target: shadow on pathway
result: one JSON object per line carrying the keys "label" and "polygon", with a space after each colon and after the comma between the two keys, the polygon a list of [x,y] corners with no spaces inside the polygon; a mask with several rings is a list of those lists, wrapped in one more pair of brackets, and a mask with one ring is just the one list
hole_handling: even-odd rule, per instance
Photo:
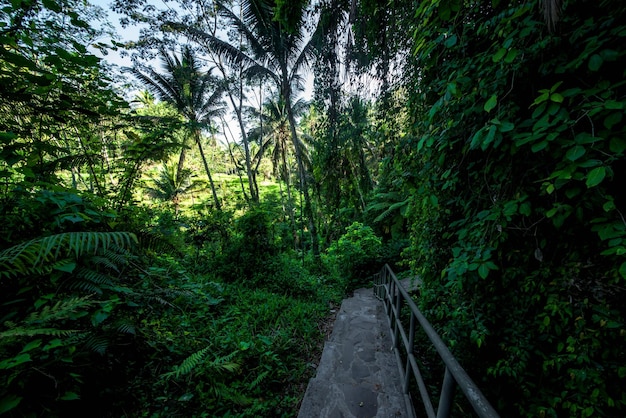
{"label": "shadow on pathway", "polygon": [[399,369],[394,356],[387,319],[382,302],[375,298],[372,289],[358,289],[352,297],[344,300],[334,324],[332,335],[325,345],[316,377],[310,380],[297,418],[338,418],[409,417],[400,385]]}

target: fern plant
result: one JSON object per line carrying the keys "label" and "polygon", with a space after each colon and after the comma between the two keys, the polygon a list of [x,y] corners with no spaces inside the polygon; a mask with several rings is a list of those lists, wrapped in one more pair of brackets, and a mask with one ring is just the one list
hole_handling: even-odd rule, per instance
{"label": "fern plant", "polygon": [[68,256],[79,257],[85,254],[96,252],[100,249],[105,250],[113,245],[123,248],[128,248],[138,241],[134,234],[125,232],[72,232],[57,234],[32,240],[19,244],[0,252],[0,277],[11,277],[35,273],[42,274],[49,271],[54,267],[53,263]]}
{"label": "fern plant", "polygon": [[[32,406],[32,396],[46,396],[54,399],[71,400],[79,398],[81,379],[80,373],[71,372],[67,365],[91,352],[103,357],[111,343],[111,333],[119,332],[120,326],[102,325],[122,301],[122,289],[116,282],[122,268],[128,264],[129,251],[137,240],[134,234],[123,232],[68,232],[30,240],[0,252],[0,278],[4,291],[1,297],[0,316],[0,371],[0,410],[7,411],[19,408],[20,413],[28,413]],[[42,374],[54,382],[54,394],[33,394],[32,389]],[[94,300],[92,295],[100,295],[104,300]],[[126,324],[123,329],[130,330]]]}
{"label": "fern plant", "polygon": [[206,357],[213,349],[212,347],[208,346],[192,354],[183,361],[180,365],[174,366],[172,371],[162,375],[162,378],[167,379],[174,378],[178,379],[184,376],[190,375],[192,371],[196,369],[201,365],[203,366],[203,371],[211,373],[221,373],[225,372],[232,373],[236,373],[240,371],[241,365],[233,360],[238,353],[238,350],[226,356],[218,357],[211,361],[206,361]]}

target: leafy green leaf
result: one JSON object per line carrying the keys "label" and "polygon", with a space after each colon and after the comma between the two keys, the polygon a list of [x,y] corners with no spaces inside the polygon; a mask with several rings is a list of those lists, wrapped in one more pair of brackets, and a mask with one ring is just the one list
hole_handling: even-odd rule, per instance
{"label": "leafy green leaf", "polygon": [[589,60],[588,65],[589,70],[594,71],[594,72],[599,70],[603,63],[603,59],[600,55],[596,54],[595,54],[591,56]]}
{"label": "leafy green leaf", "polygon": [[3,414],[13,409],[20,403],[23,398],[13,395],[8,395],[0,400],[0,414]]}
{"label": "leafy green leaf", "polygon": [[487,265],[485,264],[481,264],[478,268],[478,272],[479,276],[483,279],[486,279],[489,273],[489,269]]}
{"label": "leafy green leaf", "polygon": [[492,56],[492,61],[495,62],[499,62],[504,57],[507,52],[507,49],[502,47]]}
{"label": "leafy green leaf", "polygon": [[619,269],[619,272],[622,277],[622,278],[626,279],[626,262],[622,263]]}
{"label": "leafy green leaf", "polygon": [[72,400],[76,400],[80,399],[80,396],[74,392],[70,391],[67,391],[64,395],[60,397],[61,400],[65,400],[68,401]]}
{"label": "leafy green leaf", "polygon": [[615,112],[613,113],[612,113],[604,119],[603,123],[606,128],[610,130],[611,129],[617,124],[622,121],[623,116],[623,112]]}
{"label": "leafy green leaf", "polygon": [[610,150],[614,153],[619,154],[625,151],[626,149],[626,139],[617,137],[613,138],[611,138],[609,145]]}
{"label": "leafy green leaf", "polygon": [[24,363],[32,361],[31,360],[31,358],[29,354],[25,353],[21,353],[14,357],[10,358],[8,358],[0,362],[0,370],[2,369],[7,370],[5,369],[10,369]]}
{"label": "leafy green leaf", "polygon": [[590,171],[587,176],[586,185],[590,188],[596,186],[602,182],[606,175],[606,168],[603,166],[597,167]]}
{"label": "leafy green leaf", "polygon": [[584,155],[586,151],[584,147],[580,145],[575,145],[575,146],[569,149],[566,154],[565,157],[571,161],[575,161]]}
{"label": "leafy green leaf", "polygon": [[496,95],[492,95],[487,101],[484,106],[484,110],[488,112],[489,112],[495,108],[497,104],[497,97]]}
{"label": "leafy green leaf", "polygon": [[512,49],[510,50],[509,50],[505,58],[504,59],[505,62],[509,64],[514,61],[517,56],[519,53],[520,52],[516,49]]}
{"label": "leafy green leaf", "polygon": [[24,353],[32,350],[38,347],[42,344],[42,340],[41,339],[37,339],[35,340],[30,342],[22,349],[21,353]]}
{"label": "leafy green leaf", "polygon": [[564,97],[561,94],[557,93],[552,93],[550,96],[550,100],[555,103],[561,103],[564,101]]}
{"label": "leafy green leaf", "polygon": [[444,43],[445,46],[449,48],[457,44],[457,36],[455,35],[451,35],[453,36],[448,37]]}

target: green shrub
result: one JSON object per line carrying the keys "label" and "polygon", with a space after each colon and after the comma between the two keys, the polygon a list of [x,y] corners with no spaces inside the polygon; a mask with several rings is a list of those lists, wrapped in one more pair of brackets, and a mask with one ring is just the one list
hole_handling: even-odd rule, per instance
{"label": "green shrub", "polygon": [[327,249],[327,262],[334,266],[335,271],[341,276],[346,277],[348,290],[353,290],[359,286],[368,284],[369,277],[375,273],[380,268],[381,260],[382,241],[375,234],[371,227],[362,224],[355,221],[352,225],[346,228],[346,232],[335,242]]}

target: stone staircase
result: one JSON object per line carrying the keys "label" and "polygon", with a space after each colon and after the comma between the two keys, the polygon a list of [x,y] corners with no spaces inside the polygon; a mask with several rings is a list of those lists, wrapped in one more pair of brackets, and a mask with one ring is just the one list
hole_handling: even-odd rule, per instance
{"label": "stone staircase", "polygon": [[375,298],[372,289],[358,289],[352,297],[344,300],[336,318],[331,338],[326,342],[316,376],[309,383],[297,418],[335,418],[412,417],[401,388],[399,370],[392,347],[389,328],[382,302]]}

